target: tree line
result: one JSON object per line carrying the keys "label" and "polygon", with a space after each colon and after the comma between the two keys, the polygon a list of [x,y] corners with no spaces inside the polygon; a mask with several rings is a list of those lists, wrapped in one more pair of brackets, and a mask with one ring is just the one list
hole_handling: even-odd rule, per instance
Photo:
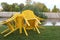
{"label": "tree line", "polygon": [[60,11],[56,6],[55,4],[53,8],[52,11],[49,10],[51,9],[48,9],[46,5],[42,3],[38,2],[34,2],[31,4],[30,5],[28,1],[25,5],[23,3],[19,4],[16,3],[10,4],[3,2],[1,3],[3,10],[1,11],[5,11],[14,12],[21,12],[21,11],[26,9],[37,10],[35,11],[39,10],[40,12],[60,12]]}

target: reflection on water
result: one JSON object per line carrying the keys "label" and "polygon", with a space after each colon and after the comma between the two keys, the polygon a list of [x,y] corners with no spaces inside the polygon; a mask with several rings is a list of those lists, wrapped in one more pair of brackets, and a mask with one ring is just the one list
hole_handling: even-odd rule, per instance
{"label": "reflection on water", "polygon": [[[53,26],[52,22],[44,22],[46,23],[42,26]],[[0,21],[3,21],[9,19],[7,18],[0,18]],[[56,22],[55,26],[60,26],[60,22]]]}
{"label": "reflection on water", "polygon": [[46,26],[52,26],[54,25],[50,22],[47,22],[43,25]]}
{"label": "reflection on water", "polygon": [[7,18],[0,18],[0,21],[3,21],[9,19]]}
{"label": "reflection on water", "polygon": [[56,22],[55,26],[56,24],[56,26],[60,26],[60,22]]}
{"label": "reflection on water", "polygon": [[[47,22],[42,26],[53,26],[52,22]],[[56,22],[55,26],[60,26],[60,22]]]}

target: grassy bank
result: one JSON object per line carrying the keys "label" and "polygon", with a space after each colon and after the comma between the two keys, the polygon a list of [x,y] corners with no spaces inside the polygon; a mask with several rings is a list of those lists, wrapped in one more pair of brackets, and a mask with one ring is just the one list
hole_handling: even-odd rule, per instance
{"label": "grassy bank", "polygon": [[[31,30],[32,31],[28,31],[29,36],[27,37],[26,35],[25,37],[24,30],[22,34],[19,34],[19,30],[18,30],[14,32],[8,36],[7,37],[3,37],[3,34],[0,34],[0,40],[60,40],[60,27],[56,27],[52,26],[54,27],[50,26],[52,27],[45,26],[44,28],[46,29],[43,29],[39,28],[39,29],[41,33],[39,35],[38,33]],[[0,27],[0,32],[6,28]]]}

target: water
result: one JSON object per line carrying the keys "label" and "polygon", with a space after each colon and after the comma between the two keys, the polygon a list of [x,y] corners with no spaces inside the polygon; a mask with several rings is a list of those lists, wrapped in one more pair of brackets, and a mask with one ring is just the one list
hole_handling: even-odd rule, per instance
{"label": "water", "polygon": [[60,22],[56,22],[55,26],[60,26]]}
{"label": "water", "polygon": [[[52,22],[47,22],[42,26],[53,26]],[[3,21],[9,19],[7,18],[0,18],[0,21]],[[60,22],[56,22],[55,26],[60,26]]]}
{"label": "water", "polygon": [[9,19],[7,18],[0,18],[0,21],[3,21]]}
{"label": "water", "polygon": [[[42,26],[53,26],[52,22],[47,22]],[[60,22],[56,22],[55,26],[60,26]]]}
{"label": "water", "polygon": [[52,26],[54,25],[50,22],[47,22],[43,25],[46,26]]}

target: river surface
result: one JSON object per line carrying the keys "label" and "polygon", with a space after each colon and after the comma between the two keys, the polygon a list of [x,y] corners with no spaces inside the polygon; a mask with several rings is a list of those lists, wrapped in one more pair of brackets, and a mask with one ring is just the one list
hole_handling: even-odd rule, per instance
{"label": "river surface", "polygon": [[[43,25],[46,26],[53,26],[52,22],[47,22]],[[3,21],[9,19],[7,18],[0,18],[0,21]],[[60,22],[56,22],[55,26],[60,26]]]}
{"label": "river surface", "polygon": [[9,19],[7,18],[0,18],[0,21],[3,21]]}
{"label": "river surface", "polygon": [[[47,22],[43,25],[46,26],[53,26],[52,22]],[[55,26],[60,26],[60,22],[56,22]]]}

